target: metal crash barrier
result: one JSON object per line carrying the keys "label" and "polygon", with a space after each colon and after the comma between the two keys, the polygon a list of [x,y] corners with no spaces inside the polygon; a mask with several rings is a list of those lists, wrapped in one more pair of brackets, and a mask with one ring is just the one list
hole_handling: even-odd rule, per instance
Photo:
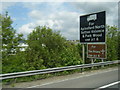
{"label": "metal crash barrier", "polygon": [[109,61],[96,63],[90,64],[86,64],[78,65],[70,66],[62,67],[52,68],[39,70],[27,71],[23,72],[11,73],[4,74],[0,74],[0,80],[3,80],[13,78],[22,77],[35,75],[42,74],[50,73],[63,71],[76,69],[83,68],[91,67],[95,66],[99,66],[112,64],[116,64],[120,63],[120,60],[117,60],[113,61]]}

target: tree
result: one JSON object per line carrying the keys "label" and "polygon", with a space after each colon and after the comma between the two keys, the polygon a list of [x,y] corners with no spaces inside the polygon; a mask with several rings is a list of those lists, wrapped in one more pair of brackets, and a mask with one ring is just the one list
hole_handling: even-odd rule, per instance
{"label": "tree", "polygon": [[19,41],[23,40],[23,34],[16,34],[16,32],[14,28],[12,26],[13,21],[12,20],[10,16],[8,16],[8,12],[7,11],[5,15],[1,15],[0,13],[1,24],[0,28],[1,26],[2,36],[2,43],[3,53],[3,57],[5,54],[5,56],[10,54],[13,53],[17,52],[18,50],[18,46],[20,42]]}
{"label": "tree", "polygon": [[120,28],[118,31],[118,50],[117,48],[118,52],[118,60],[120,60]]}
{"label": "tree", "polygon": [[[32,67],[36,66],[37,63],[39,63],[38,67],[39,66],[41,69],[40,65],[41,62],[41,65],[45,65],[42,67],[46,66],[44,67],[53,67],[55,66],[51,64],[55,62],[53,59],[54,56],[54,60],[55,59],[58,53],[62,51],[60,50],[62,50],[64,45],[65,39],[59,35],[59,32],[53,32],[52,29],[45,27],[41,27],[39,26],[35,28],[33,32],[29,34],[28,39],[28,47],[29,45],[27,52],[28,50],[28,57],[29,57],[28,59],[29,63],[33,64],[34,61],[34,66]],[[37,70],[37,67],[36,68]]]}
{"label": "tree", "polygon": [[79,52],[77,51],[77,47],[75,45],[71,45],[71,43],[67,42],[65,38],[60,35],[60,32],[53,32],[52,29],[51,29],[47,27],[41,27],[39,26],[35,28],[33,32],[28,35],[28,46],[29,46],[27,50],[27,61],[29,64],[28,68],[30,65],[32,68],[33,69],[40,69],[47,68],[58,67],[65,66],[69,65],[80,64],[81,61],[80,60]]}
{"label": "tree", "polygon": [[107,59],[110,60],[117,60],[118,58],[118,51],[119,53],[118,48],[119,47],[118,40],[118,30],[116,26],[107,26]]}
{"label": "tree", "polygon": [[19,42],[24,40],[23,35],[24,34],[17,34],[15,30],[12,26],[13,21],[12,20],[10,16],[8,16],[8,12],[7,11],[5,15],[0,14],[0,18],[1,22],[0,27],[2,46],[2,51],[1,49],[2,53],[2,71],[3,73],[8,72],[13,72],[15,69],[12,68],[17,68],[19,64],[18,62],[20,62],[20,59],[17,59],[17,55],[15,54],[18,54],[20,52],[20,48],[17,46],[21,43]]}

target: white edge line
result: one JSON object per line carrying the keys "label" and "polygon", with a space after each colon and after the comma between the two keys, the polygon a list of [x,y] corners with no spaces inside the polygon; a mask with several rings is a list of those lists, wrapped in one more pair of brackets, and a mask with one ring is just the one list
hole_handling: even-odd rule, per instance
{"label": "white edge line", "polygon": [[116,70],[119,70],[117,69],[112,69],[114,70],[103,71],[105,72],[100,72],[93,74],[82,76],[74,78],[62,80],[60,81],[52,82],[39,85],[32,86],[30,87],[25,87],[28,88],[34,88],[40,86],[38,87],[51,84],[56,83],[57,83],[70,80],[76,79],[88,76],[96,75],[97,74],[104,73]]}
{"label": "white edge line", "polygon": [[107,85],[102,86],[94,90],[98,90],[109,87],[114,85],[120,83],[120,81],[116,81],[118,82],[111,83]]}

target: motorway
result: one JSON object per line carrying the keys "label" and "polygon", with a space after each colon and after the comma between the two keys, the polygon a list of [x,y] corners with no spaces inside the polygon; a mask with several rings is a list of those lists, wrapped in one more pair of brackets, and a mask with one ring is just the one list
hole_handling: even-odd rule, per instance
{"label": "motorway", "polygon": [[[28,89],[33,88],[92,88],[97,90],[103,87],[106,88],[120,88],[120,81],[118,79],[118,68],[109,68],[111,69],[97,70],[98,71],[85,72],[81,74],[82,73],[80,73],[74,75],[73,73],[73,76],[71,75],[63,77],[57,80],[56,78],[56,81],[54,77],[52,80],[52,78],[49,80],[45,82],[43,81],[45,83],[42,83],[42,80],[37,81],[32,84],[27,85],[29,86],[22,85],[22,87],[27,89],[28,87]],[[21,86],[19,86],[20,84],[14,88],[21,88]],[[111,84],[112,83],[114,84]]]}
{"label": "motorway", "polygon": [[[82,77],[75,78],[67,80],[64,80],[60,82],[61,81],[57,82],[56,82],[48,84],[40,85],[36,86],[36,88],[98,88],[102,86],[106,85],[110,83],[117,82],[118,80],[118,71],[116,68],[115,70],[100,72],[102,73],[97,73],[86,75]],[[118,89],[118,86],[117,87]]]}

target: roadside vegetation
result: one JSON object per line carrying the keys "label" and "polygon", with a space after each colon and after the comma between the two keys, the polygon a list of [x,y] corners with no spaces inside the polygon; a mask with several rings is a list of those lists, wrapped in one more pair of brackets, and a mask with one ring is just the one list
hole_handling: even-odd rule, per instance
{"label": "roadside vegetation", "polygon": [[[16,31],[12,25],[13,22],[10,16],[9,16],[7,12],[5,15],[0,14],[0,21],[1,19],[0,30],[1,34],[2,34],[0,38],[2,42],[2,51],[1,49],[2,55],[2,74],[9,73],[19,72],[33,70],[48,69],[46,68],[61,67],[74,65],[78,65],[82,64],[82,45],[79,43],[77,44],[69,41],[64,37],[61,35],[59,31],[54,31],[50,28],[45,26],[39,26],[35,27],[33,31],[28,35],[27,40],[26,41],[23,37],[23,34],[17,34]],[[107,26],[107,30],[106,34],[107,42],[106,41],[107,47],[107,59],[104,61],[109,61],[116,60],[120,59],[120,30],[119,32],[116,26]],[[8,83],[12,82],[29,81],[33,80],[42,79],[48,77],[57,75],[61,75],[73,73],[81,70],[73,70],[71,71],[67,71],[50,74],[38,75],[20,78],[14,79],[8,79],[3,81]],[[22,42],[23,42],[27,44],[28,46],[25,51],[21,51],[19,46],[18,48],[18,45]],[[86,58],[86,63],[90,63],[91,62],[90,60]],[[100,62],[102,60],[96,60],[96,62]]]}

